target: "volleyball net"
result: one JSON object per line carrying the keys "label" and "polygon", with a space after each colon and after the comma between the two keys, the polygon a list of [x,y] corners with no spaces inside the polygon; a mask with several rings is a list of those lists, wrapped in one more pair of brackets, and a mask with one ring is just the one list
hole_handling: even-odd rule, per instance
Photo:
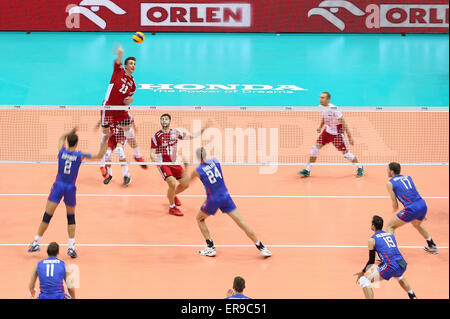
{"label": "volleyball net", "polygon": [[[184,132],[197,133],[210,118],[214,124],[201,135],[193,140],[180,140],[178,144],[178,162],[184,159],[192,163],[198,162],[194,155],[197,148],[201,146],[205,147],[209,156],[214,156],[225,165],[305,165],[308,161],[310,152],[319,135],[317,131],[322,118],[321,107],[186,107],[122,106],[118,107],[106,107],[107,110],[128,110],[134,120],[136,129],[135,136],[138,146],[148,165],[156,165],[150,159],[151,140],[154,134],[161,129],[160,116],[165,113],[171,114],[171,127]],[[394,161],[407,165],[449,165],[449,108],[427,107],[340,107],[354,140],[354,145],[348,145],[351,152],[365,165],[382,165]],[[105,107],[83,106],[0,106],[0,163],[34,163],[49,164],[56,163],[57,147],[59,136],[77,126],[79,139],[78,149],[84,152],[98,153],[102,130],[95,128]],[[317,165],[352,165],[330,144],[320,149]],[[144,164],[135,162],[133,150],[128,146],[124,146],[128,164]],[[119,164],[118,158],[113,156],[110,163]],[[86,162],[90,164],[99,164],[99,162]]]}

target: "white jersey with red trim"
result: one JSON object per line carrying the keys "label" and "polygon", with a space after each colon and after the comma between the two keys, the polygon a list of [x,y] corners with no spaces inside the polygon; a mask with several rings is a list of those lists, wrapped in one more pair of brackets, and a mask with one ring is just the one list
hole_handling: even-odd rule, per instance
{"label": "white jersey with red trim", "polygon": [[326,128],[325,127],[326,132],[333,135],[337,135],[343,133],[342,125],[339,120],[343,116],[341,112],[337,109],[337,107],[331,104],[327,105],[329,106],[318,105],[322,108],[322,114]]}

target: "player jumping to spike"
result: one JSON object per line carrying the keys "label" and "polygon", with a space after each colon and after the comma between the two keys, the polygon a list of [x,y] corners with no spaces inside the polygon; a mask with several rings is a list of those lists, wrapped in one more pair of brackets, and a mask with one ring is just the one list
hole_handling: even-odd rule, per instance
{"label": "player jumping to spike", "polygon": [[[368,240],[369,256],[369,260],[361,272],[356,273],[357,279],[367,299],[373,299],[373,291],[371,285],[372,282],[384,280],[388,280],[393,277],[397,279],[401,287],[407,292],[410,299],[417,299],[415,294],[404,277],[403,275],[407,268],[407,264],[399,250],[394,235],[383,231],[383,219],[378,216],[373,216],[371,230],[374,231],[374,235]],[[377,253],[381,261],[379,266],[375,266],[375,253]]]}
{"label": "player jumping to spike", "polygon": [[[205,127],[199,132],[193,134],[186,133],[179,130],[170,128],[171,120],[171,116],[168,114],[164,114],[160,117],[160,121],[162,129],[156,133],[152,138],[150,156],[152,161],[157,162],[176,162],[177,158],[177,146],[178,140],[188,140],[193,139],[201,135],[206,128],[210,125],[209,119]],[[186,176],[181,165],[161,165],[157,167],[168,186],[168,191],[167,195],[170,205],[168,213],[177,216],[183,216],[183,213],[175,206],[181,206],[181,202],[175,195],[184,191],[188,186]],[[179,183],[177,184],[177,179]]]}
{"label": "player jumping to spike", "polygon": [[395,230],[396,229],[410,222],[414,226],[427,242],[427,246],[423,247],[426,251],[434,254],[438,254],[438,249],[428,232],[422,224],[427,214],[427,207],[426,203],[419,194],[415,185],[411,177],[409,176],[400,175],[401,167],[399,163],[393,162],[388,165],[388,176],[391,179],[386,183],[388,191],[391,197],[394,211],[396,213],[399,207],[397,199],[404,205],[404,209],[397,214],[389,223],[387,227],[387,232],[394,234]]}
{"label": "player jumping to spike", "polygon": [[[125,58],[125,69],[122,64],[123,56],[123,50],[121,46],[116,49],[117,57],[114,63],[114,69],[106,95],[103,106],[121,106],[119,105],[129,106],[134,100],[133,95],[136,90],[136,84],[132,75],[136,69],[136,58],[132,57]],[[114,125],[119,125],[121,126],[128,141],[135,154],[135,160],[139,162],[145,162],[139,151],[136,141],[133,127],[131,126],[132,118],[127,110],[101,110],[102,141],[105,138],[109,130],[109,126]],[[147,165],[141,165],[142,169],[147,169]]]}
{"label": "player jumping to spike", "polygon": [[[78,174],[79,168],[83,159],[100,160],[106,152],[107,144],[107,139],[104,140],[100,147],[99,153],[93,156],[89,153],[83,153],[76,150],[78,143],[78,137],[75,133],[77,129],[72,129],[71,131],[61,136],[58,143],[58,173],[55,181],[52,187],[48,198],[44,215],[36,236],[33,242],[30,246],[28,252],[40,251],[40,242],[60,201],[64,196],[64,202],[66,206],[68,226],[69,244],[68,255],[75,259],[77,255],[75,249],[75,232],[76,228],[75,217],[76,195],[76,188],[75,184]],[[68,143],[68,148],[64,147],[66,139]]]}
{"label": "player jumping to spike", "polygon": [[[358,163],[357,158],[349,151],[344,131],[347,135],[350,143],[352,146],[354,143],[350,131],[345,121],[341,112],[337,110],[336,106],[332,105],[330,102],[331,95],[327,92],[323,92],[320,96],[320,106],[323,107],[322,114],[323,118],[317,132],[320,133],[324,125],[326,126],[320,135],[316,143],[312,148],[310,155],[309,163],[305,169],[298,173],[304,177],[310,177],[311,163],[315,163],[317,159],[319,151],[323,146],[331,142],[344,156],[348,160],[353,163]],[[363,175],[364,169],[362,165],[358,165],[356,177],[362,177]]]}
{"label": "player jumping to spike", "polygon": [[[198,252],[203,256],[207,256],[212,257],[216,256],[216,250],[205,221],[208,217],[214,215],[218,209],[227,214],[246,234],[255,244],[257,248],[264,257],[269,257],[273,254],[259,241],[254,232],[243,219],[237,209],[225,185],[221,168],[219,161],[215,158],[208,160],[206,158],[206,150],[202,147],[196,151],[196,156],[200,161],[200,165],[192,172],[187,184],[190,184],[194,179],[199,178],[203,184],[205,188],[207,198],[201,207],[196,219],[200,230],[206,241],[208,247]],[[186,171],[188,165],[184,163]]]}

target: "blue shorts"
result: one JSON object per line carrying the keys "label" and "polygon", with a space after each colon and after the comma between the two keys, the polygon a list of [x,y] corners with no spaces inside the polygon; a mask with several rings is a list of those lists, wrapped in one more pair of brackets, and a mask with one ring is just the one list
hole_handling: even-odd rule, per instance
{"label": "blue shorts", "polygon": [[423,199],[404,207],[404,209],[397,214],[398,218],[405,222],[410,222],[414,220],[418,220],[421,221],[425,218],[427,211],[427,206],[424,200]]}
{"label": "blue shorts", "polygon": [[66,296],[66,294],[59,292],[61,293],[49,294],[40,293],[38,299],[67,299]]}
{"label": "blue shorts", "polygon": [[388,263],[384,263],[378,266],[378,271],[380,275],[384,280],[388,280],[393,277],[401,277],[406,270],[406,262],[404,262],[404,268],[400,266],[397,262],[398,261],[392,261]]}
{"label": "blue shorts", "polygon": [[200,209],[205,213],[209,215],[214,215],[217,211],[219,209],[224,213],[229,213],[236,209],[236,206],[233,201],[230,195],[228,194],[227,194],[220,198],[208,199],[203,203],[203,204]]}
{"label": "blue shorts", "polygon": [[75,206],[76,204],[76,186],[73,184],[67,184],[59,182],[55,182],[52,187],[49,195],[48,200],[59,204],[60,200],[61,202],[62,197],[64,197],[64,203],[68,206]]}

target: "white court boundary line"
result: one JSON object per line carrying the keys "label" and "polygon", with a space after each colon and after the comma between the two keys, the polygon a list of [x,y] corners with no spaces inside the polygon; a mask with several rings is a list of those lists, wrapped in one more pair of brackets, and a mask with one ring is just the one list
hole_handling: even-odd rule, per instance
{"label": "white court boundary line", "polygon": [[[77,242],[76,246],[85,247],[203,247],[206,245],[194,244],[78,244]],[[268,245],[268,244],[264,246],[275,248],[367,248],[367,245],[301,245],[286,245],[280,244]],[[226,244],[222,245],[215,245],[215,247],[221,247],[225,248],[236,247],[242,248],[255,247],[254,245],[227,244]],[[0,247],[20,247],[25,246],[27,247],[31,244],[0,244]],[[424,246],[399,246],[399,248],[406,249],[423,249]],[[438,246],[438,249],[449,249],[449,246]],[[58,244],[61,246],[68,246],[68,244]],[[40,244],[40,246],[48,246],[48,244]]]}
{"label": "white court boundary line", "polygon": [[[388,196],[381,195],[377,196],[369,196],[339,195],[237,195],[229,194],[233,197],[238,198],[317,198],[352,199],[384,199],[391,198]],[[78,197],[166,197],[166,194],[77,194]],[[2,197],[14,196],[18,197],[22,196],[24,197],[28,196],[33,197],[46,197],[49,195],[45,193],[41,194],[16,194],[0,193],[1,198]],[[422,199],[449,199],[449,197],[441,196],[423,196]],[[177,195],[183,197],[192,197],[196,198],[200,197],[203,198],[207,195]]]}

